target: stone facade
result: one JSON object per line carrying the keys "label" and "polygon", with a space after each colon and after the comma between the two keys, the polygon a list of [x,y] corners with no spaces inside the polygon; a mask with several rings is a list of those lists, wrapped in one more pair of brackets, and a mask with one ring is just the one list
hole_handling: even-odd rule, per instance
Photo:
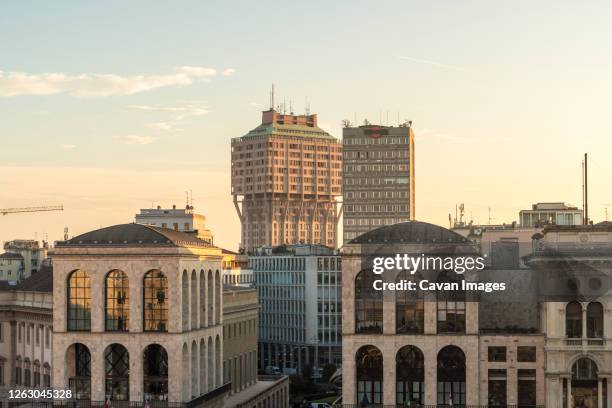
{"label": "stone facade", "polygon": [[[127,350],[129,363],[129,396],[119,395],[132,401],[140,401],[158,398],[174,402],[205,401],[213,406],[223,404],[219,390],[223,389],[222,366],[223,344],[221,250],[187,234],[136,224],[127,224],[91,232],[56,245],[54,256],[54,287],[53,388],[64,389],[70,387],[75,364],[73,346],[78,343],[86,346],[90,357],[90,400],[101,401],[116,397],[109,394],[109,386],[105,381],[109,367],[109,347],[119,345],[118,350]],[[109,317],[106,305],[109,301],[105,295],[110,271],[121,271],[129,281],[128,305],[129,323],[123,331],[106,331],[105,322]],[[90,312],[90,329],[78,331],[70,330],[67,306],[70,302],[67,290],[69,280],[76,271],[86,272],[89,280]],[[167,306],[167,316],[160,330],[144,331],[145,302],[143,285],[145,276],[152,271],[161,272],[167,280],[167,289],[162,295],[158,290],[156,297]],[[167,390],[153,398],[143,388],[144,380],[145,350],[152,345],[162,346],[166,353],[167,369]]]}

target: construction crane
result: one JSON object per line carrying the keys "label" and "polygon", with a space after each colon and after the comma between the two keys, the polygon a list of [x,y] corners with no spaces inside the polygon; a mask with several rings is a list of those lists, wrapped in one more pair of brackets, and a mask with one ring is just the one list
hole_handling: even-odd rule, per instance
{"label": "construction crane", "polygon": [[35,212],[56,211],[64,211],[63,204],[59,206],[47,206],[35,207],[13,208],[9,208],[1,209],[0,207],[0,212],[3,216],[8,214],[19,213]]}

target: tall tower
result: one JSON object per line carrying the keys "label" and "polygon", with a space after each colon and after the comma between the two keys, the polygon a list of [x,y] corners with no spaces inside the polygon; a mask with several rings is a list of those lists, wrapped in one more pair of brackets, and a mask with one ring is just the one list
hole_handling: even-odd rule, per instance
{"label": "tall tower", "polygon": [[303,115],[285,114],[272,108],[262,113],[262,123],[244,136],[232,139],[232,193],[236,210],[241,221],[241,247],[248,252],[258,247],[300,243],[314,243],[333,247],[337,246],[338,205],[336,198],[341,195],[342,179],[342,146],[338,140],[317,126],[317,114]]}
{"label": "tall tower", "polygon": [[415,216],[414,134],[410,122],[397,126],[384,126],[367,124],[359,127],[344,127],[343,132],[343,239],[345,243],[364,233],[382,226],[413,220]]}

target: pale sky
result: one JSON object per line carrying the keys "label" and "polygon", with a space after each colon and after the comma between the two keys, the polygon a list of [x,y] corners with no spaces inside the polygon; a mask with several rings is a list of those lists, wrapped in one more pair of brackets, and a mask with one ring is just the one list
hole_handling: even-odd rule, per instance
{"label": "pale sky", "polygon": [[583,153],[590,153],[590,207],[593,220],[603,221],[605,204],[612,203],[612,102],[612,3],[608,1],[401,1],[218,2],[112,1],[2,2],[0,13],[0,208],[64,204],[64,213],[40,213],[0,216],[0,241],[19,238],[60,239],[66,226],[72,236],[103,226],[133,221],[136,211],[156,205],[185,205],[185,190],[192,190],[196,210],[205,215],[219,245],[236,250],[241,232],[230,194],[230,138],[242,135],[260,123],[260,111],[268,106],[270,83],[275,82],[278,100],[293,101],[294,111],[302,113],[306,97],[324,129],[341,138],[341,121],[346,118],[396,124],[397,118],[413,120],[416,136],[416,218],[446,226],[456,203],[463,203],[476,222],[487,222],[489,206],[494,223],[517,221],[519,211],[538,201],[563,201],[581,206],[581,162]]}

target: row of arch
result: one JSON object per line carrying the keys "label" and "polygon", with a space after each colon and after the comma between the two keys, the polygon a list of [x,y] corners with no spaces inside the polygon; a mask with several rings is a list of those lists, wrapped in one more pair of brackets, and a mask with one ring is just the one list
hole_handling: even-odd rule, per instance
{"label": "row of arch", "polygon": [[41,365],[40,361],[36,359],[32,362],[27,356],[24,360],[19,354],[15,360],[15,385],[22,385],[26,387],[50,387],[51,377],[51,369],[49,363],[46,362]]}
{"label": "row of arch", "polygon": [[[398,350],[395,360],[396,368],[396,404],[401,405],[425,405],[424,395],[425,391],[425,362],[423,353],[417,346],[407,345]],[[441,349],[437,355],[437,404],[464,405],[466,397],[466,360],[464,352],[457,346],[450,345]],[[382,352],[376,347],[369,344],[358,349],[355,356],[356,362],[357,401],[361,404],[383,404],[383,387],[384,365]]]}
{"label": "row of arch", "polygon": [[[355,333],[383,334],[383,291],[374,289],[374,281],[380,278],[369,270],[363,270],[356,275],[354,283],[355,297]],[[424,291],[418,290],[397,290],[395,294],[396,322],[396,334],[424,334]],[[459,290],[455,291],[436,291],[437,315],[437,333],[464,333],[466,329],[466,298],[465,291]],[[402,271],[397,277],[396,282],[409,281],[417,282],[421,279],[419,275],[410,275],[408,271]],[[453,282],[457,280],[441,273],[438,282]]]}
{"label": "row of arch", "polygon": [[[222,353],[220,335],[203,339],[198,342],[194,340],[191,345],[184,343],[182,349],[182,366],[185,370],[181,379],[181,395],[183,401],[188,401],[208,392],[221,385],[221,357]],[[130,399],[130,360],[131,356],[127,348],[119,343],[112,343],[106,347],[103,353],[104,369],[104,386],[105,400],[118,401],[126,401]],[[161,344],[151,343],[142,351],[143,399],[150,401],[168,401],[169,392],[168,379],[168,364],[169,358],[167,350]],[[91,400],[92,380],[91,352],[88,347],[81,343],[75,343],[66,348],[66,360],[68,384],[73,391],[76,399],[83,400]]]}
{"label": "row of arch", "polygon": [[603,338],[604,332],[604,309],[602,304],[598,302],[590,302],[584,306],[580,302],[572,301],[567,304],[565,309],[566,319],[566,334],[567,338],[582,338],[586,335],[587,338],[593,338],[598,339]]}
{"label": "row of arch", "polygon": [[[186,331],[221,323],[221,279],[219,270],[206,272],[201,270],[198,275],[194,269],[190,277],[186,269],[182,275],[182,330]],[[129,332],[130,315],[130,290],[129,279],[126,273],[120,270],[111,270],[104,278],[104,306],[105,310],[104,325],[105,331]],[[142,285],[143,331],[168,332],[168,279],[160,270],[150,270],[143,276]],[[67,331],[91,331],[91,307],[92,303],[91,280],[87,271],[77,270],[69,274],[66,287],[67,301]]]}

